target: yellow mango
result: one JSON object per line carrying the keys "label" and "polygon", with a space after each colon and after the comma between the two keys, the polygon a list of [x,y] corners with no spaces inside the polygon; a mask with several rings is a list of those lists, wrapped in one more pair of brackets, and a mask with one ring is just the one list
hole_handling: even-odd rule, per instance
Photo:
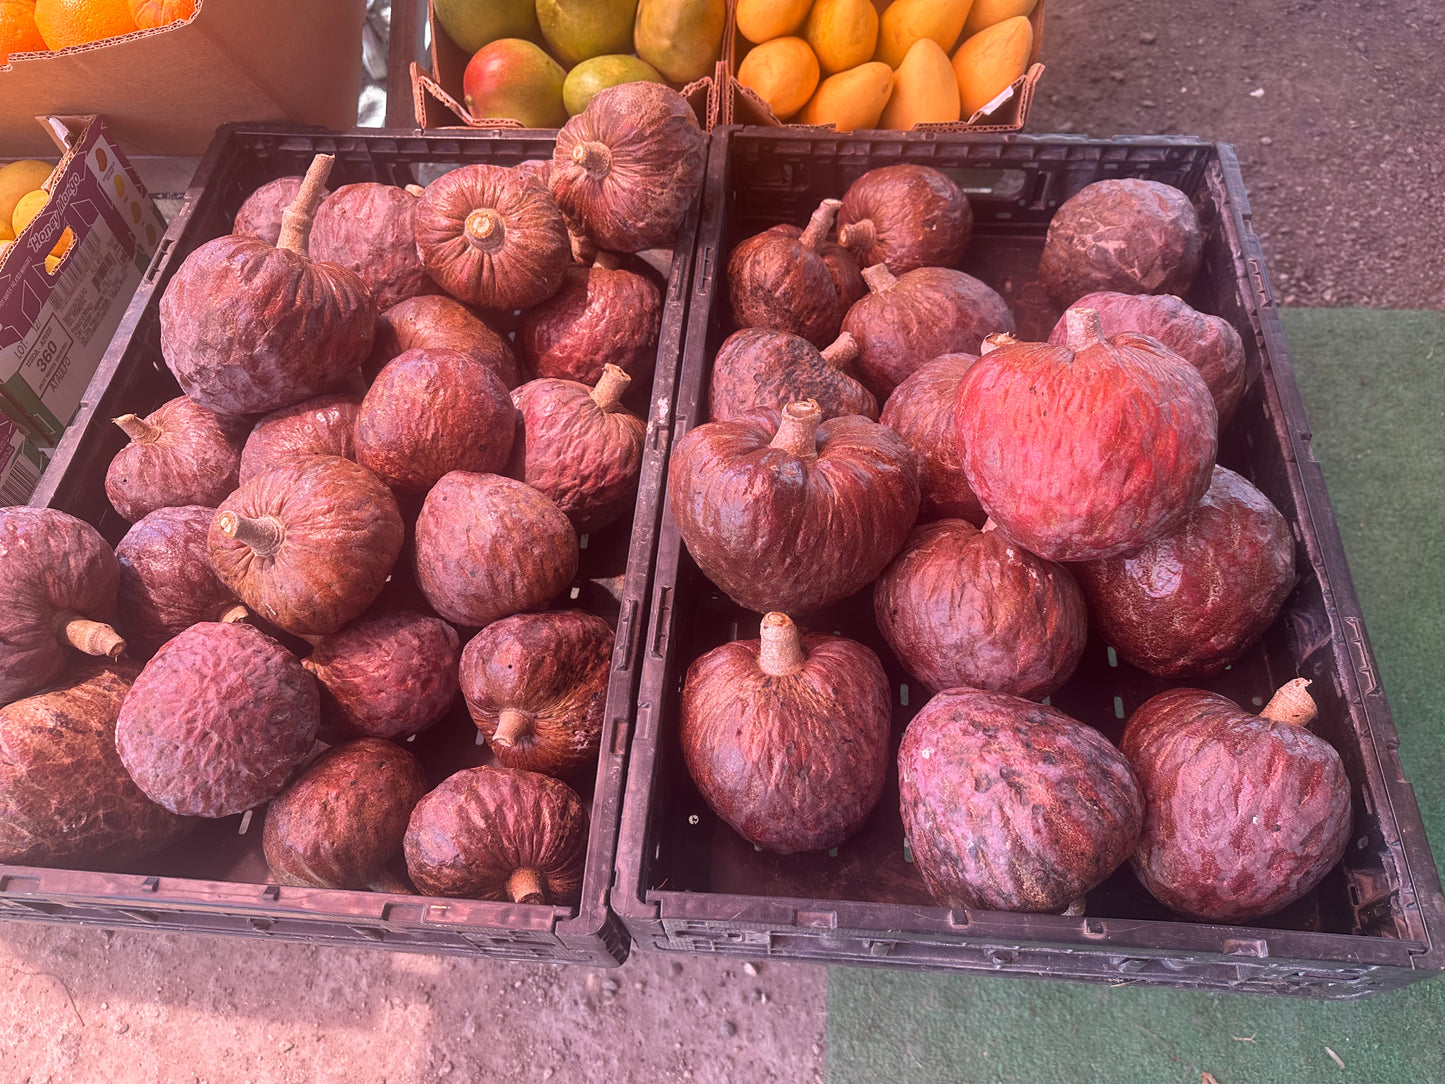
{"label": "yellow mango", "polygon": [[739,66],[736,78],[739,83],[750,88],[767,102],[779,121],[788,118],[805,104],[817,88],[821,73],[818,60],[805,40],[795,37],[781,37],[758,45],[748,52]]}
{"label": "yellow mango", "polygon": [[877,43],[879,16],[870,0],[816,0],[803,26],[802,36],[812,48],[824,73],[838,73],[865,63],[872,58]]}
{"label": "yellow mango", "polygon": [[951,122],[960,120],[960,102],[958,84],[947,53],[930,38],[922,38],[914,43],[897,70],[893,90],[879,121],[882,128],[908,130],[920,123]]}
{"label": "yellow mango", "polygon": [[812,0],[738,0],[735,17],[737,30],[750,42],[761,44],[774,38],[793,35],[802,24],[808,13]]}
{"label": "yellow mango", "polygon": [[873,57],[897,69],[914,42],[921,38],[931,38],[946,52],[951,51],[957,42],[974,0],[895,0],[884,12],[880,20],[877,48]]}
{"label": "yellow mango", "polygon": [[14,235],[17,239],[21,233],[48,202],[49,194],[43,190],[35,189],[21,196],[15,205],[11,219],[11,227]]}
{"label": "yellow mango", "polygon": [[868,62],[824,79],[813,96],[794,119],[797,123],[813,125],[832,124],[839,132],[876,127],[892,90],[895,74],[889,65],[879,62]]}
{"label": "yellow mango", "polygon": [[990,101],[1026,72],[1032,44],[1032,27],[1026,17],[1018,16],[993,25],[966,39],[954,55],[952,64],[959,86],[962,117],[967,118]]}
{"label": "yellow mango", "polygon": [[1030,16],[1038,0],[974,0],[962,31],[964,38],[971,37],[982,29],[1016,16]]}

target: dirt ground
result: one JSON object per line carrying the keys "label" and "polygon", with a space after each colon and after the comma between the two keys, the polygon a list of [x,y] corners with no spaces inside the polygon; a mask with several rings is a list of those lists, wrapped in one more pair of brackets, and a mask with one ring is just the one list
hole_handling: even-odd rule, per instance
{"label": "dirt ground", "polygon": [[[635,955],[617,971],[454,958],[11,922],[0,924],[0,1080],[6,1084],[306,1082],[563,1081],[821,1082],[825,1063],[825,969],[816,965]],[[1047,69],[1029,128],[1032,132],[1181,133],[1232,142],[1237,148],[1276,294],[1287,305],[1445,308],[1445,83],[1438,76],[1445,31],[1435,0],[1229,0],[1183,7],[1137,0],[1050,0],[1044,49]]]}

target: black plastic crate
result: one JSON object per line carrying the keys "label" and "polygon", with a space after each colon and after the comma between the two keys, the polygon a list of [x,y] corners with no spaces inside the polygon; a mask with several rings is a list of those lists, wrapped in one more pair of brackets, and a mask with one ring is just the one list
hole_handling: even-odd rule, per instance
{"label": "black plastic crate", "polygon": [[[233,934],[433,952],[612,965],[626,958],[628,934],[608,908],[644,617],[670,433],[670,409],[679,365],[697,214],[695,203],[671,253],[652,254],[664,308],[648,421],[647,446],[634,518],[585,539],[578,578],[557,605],[587,609],[613,623],[616,635],[601,754],[595,780],[581,794],[590,801],[591,823],[581,903],[576,908],[289,887],[272,884],[260,847],[261,820],[246,814],[206,823],[178,846],[116,874],[0,865],[0,917]],[[203,160],[183,202],[31,503],[59,508],[93,523],[113,545],[130,526],[110,506],[103,487],[106,466],[127,438],[109,420],[125,412],[144,414],[181,392],[160,354],[158,303],[182,259],[207,239],[226,233],[242,200],[259,185],[280,175],[303,173],[316,152],[336,155],[329,186],[372,180],[402,185],[463,163],[511,164],[552,155],[555,133],[476,130],[433,135],[375,129],[330,135],[306,129],[238,126],[223,127]],[[409,743],[434,785],[455,771],[481,763],[487,754],[459,696],[449,716]]]}
{"label": "black plastic crate", "polygon": [[[961,267],[1001,291],[1015,312],[1021,339],[1044,340],[1060,314],[1037,287],[1035,271],[1048,221],[1061,202],[1089,182],[1117,175],[1172,183],[1192,197],[1207,235],[1203,265],[1187,301],[1231,321],[1245,341],[1251,385],[1237,418],[1221,436],[1220,460],[1262,489],[1294,526],[1300,582],[1262,642],[1218,679],[1193,682],[1258,709],[1278,684],[1297,675],[1309,677],[1321,712],[1314,729],[1340,750],[1352,784],[1356,834],[1345,858],[1314,892],[1281,913],[1246,928],[1185,921],[1153,900],[1125,866],[1089,895],[1082,918],[952,909],[935,906],[905,852],[895,769],[883,799],[861,832],[828,854],[779,856],[759,851],[713,815],[690,780],[677,743],[678,693],[688,663],[720,642],[757,635],[758,616],[734,605],[700,574],[664,508],[612,904],[640,945],[655,949],[942,970],[991,971],[1064,979],[1353,998],[1416,981],[1445,967],[1445,901],[1382,692],[1278,321],[1233,149],[1183,138],[978,137],[908,133],[867,137],[721,126],[713,133],[673,440],[705,419],[711,358],[732,327],[725,297],[725,258],[735,242],[780,220],[803,224],[821,197],[838,196],[865,170],[899,161],[932,165],[954,176],[969,192],[975,212],[975,235]],[[1050,702],[1117,741],[1129,712],[1168,684],[1123,663],[1095,636],[1075,676]],[[870,587],[807,623],[857,639],[876,650],[894,686],[894,740],[930,694],[903,671],[873,624]]]}

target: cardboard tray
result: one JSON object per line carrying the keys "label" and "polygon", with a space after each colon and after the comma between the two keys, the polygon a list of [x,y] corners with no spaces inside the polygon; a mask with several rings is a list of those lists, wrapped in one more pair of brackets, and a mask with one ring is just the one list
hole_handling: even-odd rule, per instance
{"label": "cardboard tray", "polygon": [[293,122],[339,129],[355,126],[361,78],[361,35],[366,0],[199,0],[194,15],[182,22],[54,52],[16,53],[0,69],[0,153],[17,156],[48,153],[49,146],[33,121],[40,114],[103,113],[124,149],[166,155],[201,155],[219,126],[231,122]]}
{"label": "cardboard tray", "polygon": [[[436,18],[434,0],[427,0],[427,21],[430,43],[430,73],[414,62],[410,66],[416,123],[419,129],[429,130],[456,128],[502,128],[517,131],[526,130],[519,122],[510,119],[480,118],[473,116],[464,103],[463,76],[471,55],[453,41]],[[718,120],[721,103],[720,93],[724,68],[719,61],[712,76],[705,76],[678,88],[692,107],[702,128],[708,132]]]}
{"label": "cardboard tray", "polygon": [[[1038,82],[1045,70],[1041,61],[1043,41],[1045,0],[1038,0],[1029,18],[1034,34],[1026,72],[1008,88],[972,116],[954,122],[915,125],[914,131],[993,133],[1017,132],[1025,126]],[[728,20],[725,32],[724,55],[716,78],[720,86],[720,107],[716,124],[779,126],[816,132],[833,130],[829,127],[784,123],[777,118],[764,100],[734,78],[739,64],[753,44],[736,31],[736,0],[728,0]],[[881,10],[887,6],[886,0],[875,0],[875,7]]]}
{"label": "cardboard tray", "polygon": [[[243,935],[429,952],[614,965],[626,957],[628,938],[605,904],[611,880],[642,628],[670,433],[670,410],[680,357],[696,206],[679,232],[669,269],[656,275],[665,299],[636,517],[585,539],[578,579],[556,605],[590,610],[614,623],[616,635],[600,762],[592,786],[579,788],[592,807],[582,900],[576,908],[278,886],[272,883],[260,849],[260,819],[246,814],[201,824],[191,838],[168,851],[116,873],[0,865],[0,917]],[[180,392],[160,354],[158,307],[164,288],[187,254],[213,236],[227,233],[242,199],[267,179],[304,171],[316,152],[335,154],[331,186],[365,180],[403,184],[459,163],[511,164],[552,154],[551,137],[492,130],[438,136],[374,129],[337,134],[232,126],[218,132],[86,395],[86,404],[66,435],[30,503],[62,509],[94,524],[113,545],[130,526],[110,507],[103,486],[107,464],[126,439],[109,419],[128,411],[144,414]],[[449,716],[407,745],[420,759],[431,783],[484,760],[484,748],[459,696]]]}
{"label": "cardboard tray", "polygon": [[[1192,682],[1258,708],[1285,679],[1305,675],[1322,710],[1314,729],[1340,751],[1352,786],[1355,832],[1344,860],[1303,901],[1250,927],[1187,922],[1149,898],[1126,865],[1090,894],[1082,918],[953,909],[935,906],[904,850],[895,768],[882,801],[861,831],[830,854],[778,856],[755,850],[712,813],[693,786],[678,748],[678,692],[687,664],[721,642],[757,636],[758,616],[735,606],[703,577],[685,551],[671,515],[664,510],[611,905],[642,947],[663,951],[791,958],[916,969],[996,972],[1101,982],[1355,998],[1426,978],[1445,967],[1445,901],[1416,803],[1398,758],[1397,743],[1284,343],[1233,149],[1180,138],[966,137],[913,133],[848,137],[801,130],[718,127],[713,134],[673,441],[704,419],[711,358],[732,326],[725,299],[726,255],[737,241],[780,220],[802,224],[822,197],[839,195],[869,167],[912,161],[945,169],[969,190],[976,217],[974,238],[961,266],[1002,292],[1018,318],[1020,338],[1042,341],[1059,315],[1036,284],[1035,269],[1050,215],[1083,185],[1105,177],[1143,177],[1177,185],[1194,200],[1207,234],[1203,266],[1187,298],[1196,308],[1225,317],[1242,333],[1251,384],[1235,421],[1221,436],[1220,462],[1245,475],[1270,498],[1295,528],[1300,582],[1264,639],[1220,678]],[[1117,741],[1128,714],[1167,683],[1111,659],[1108,645],[1093,637],[1075,676],[1050,702]],[[894,739],[931,694],[901,668],[873,624],[870,588],[811,622],[860,641],[878,652],[894,688]]]}

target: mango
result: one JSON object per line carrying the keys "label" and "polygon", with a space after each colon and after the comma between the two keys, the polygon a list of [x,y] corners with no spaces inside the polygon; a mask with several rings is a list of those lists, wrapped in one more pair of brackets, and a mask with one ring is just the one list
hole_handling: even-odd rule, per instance
{"label": "mango", "polygon": [[760,44],[775,38],[793,35],[802,24],[809,11],[813,0],[737,0],[735,17],[737,30],[750,42]]}
{"label": "mango", "polygon": [[896,72],[894,88],[880,119],[880,125],[885,128],[907,130],[920,123],[953,122],[960,120],[960,99],[958,83],[947,53],[930,38],[921,38],[912,45]]}
{"label": "mango", "polygon": [[477,118],[511,118],[529,128],[557,128],[568,120],[562,94],[565,74],[560,66],[537,45],[522,39],[501,39],[484,45],[472,58],[463,74],[464,99],[468,110]]}
{"label": "mango", "polygon": [[921,38],[931,38],[946,52],[951,51],[957,42],[974,0],[894,0],[881,16],[875,59],[886,63],[895,69],[899,67],[914,42]]}
{"label": "mango", "polygon": [[869,61],[877,45],[879,18],[871,0],[816,0],[804,24],[802,35],[814,52],[823,71],[831,74],[847,70]]}
{"label": "mango", "polygon": [[823,80],[812,97],[794,119],[796,123],[815,125],[831,124],[840,132],[876,127],[893,87],[895,73],[889,65],[879,62],[868,62]]}
{"label": "mango", "polygon": [[639,0],[634,28],[634,49],[637,55],[671,81],[684,84],[711,74],[721,54],[723,33],[727,13],[726,0]]}
{"label": "mango", "polygon": [[1038,0],[974,0],[962,31],[964,39],[970,37],[986,27],[1016,16],[1030,16]]}
{"label": "mango", "polygon": [[783,121],[803,107],[816,90],[821,73],[818,60],[806,41],[796,37],[783,37],[771,40],[750,50],[739,65],[736,78],[739,83],[750,88],[768,103],[775,117]]}
{"label": "mango", "polygon": [[575,116],[583,111],[593,96],[603,90],[624,83],[638,81],[665,82],[661,75],[647,63],[631,55],[603,55],[583,61],[569,71],[563,85],[563,100],[569,114]]}
{"label": "mango", "polygon": [[631,53],[633,45],[632,34],[638,0],[536,0],[536,12],[542,35],[551,54],[567,68],[591,58],[604,55]]}
{"label": "mango", "polygon": [[22,196],[41,187],[54,169],[54,164],[36,160],[19,160],[0,166],[0,222],[8,227],[17,203]]}
{"label": "mango", "polygon": [[10,223],[13,236],[17,238],[48,202],[50,194],[37,188],[21,196],[14,206]]}
{"label": "mango", "polygon": [[450,38],[467,53],[474,53],[489,42],[506,38],[520,38],[538,42],[541,36],[534,0],[433,0],[437,20]]}
{"label": "mango", "polygon": [[999,94],[1025,73],[1033,41],[1031,25],[1026,17],[1018,16],[993,25],[966,39],[953,56],[952,66],[959,85],[962,117],[968,118]]}

